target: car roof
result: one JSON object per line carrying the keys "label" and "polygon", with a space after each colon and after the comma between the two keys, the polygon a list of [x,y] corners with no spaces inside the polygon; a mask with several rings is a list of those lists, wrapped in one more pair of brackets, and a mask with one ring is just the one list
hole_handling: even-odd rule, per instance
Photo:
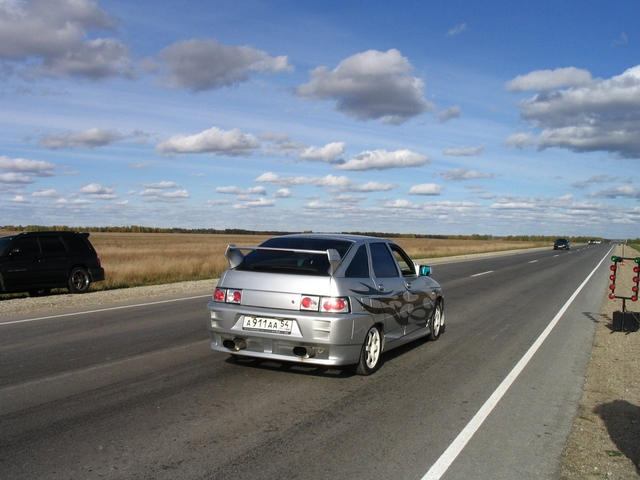
{"label": "car roof", "polygon": [[369,242],[373,241],[386,242],[391,242],[390,240],[380,237],[353,234],[331,233],[304,233],[300,234],[290,234],[274,237],[271,238],[302,238],[329,239],[342,240],[354,242]]}

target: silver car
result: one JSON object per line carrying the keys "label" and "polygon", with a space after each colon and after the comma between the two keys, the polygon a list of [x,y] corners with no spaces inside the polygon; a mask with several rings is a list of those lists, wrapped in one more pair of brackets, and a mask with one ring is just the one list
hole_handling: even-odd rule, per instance
{"label": "silver car", "polygon": [[229,245],[225,253],[231,267],[221,276],[209,306],[211,319],[208,324],[212,349],[234,355],[323,366],[351,366],[355,373],[369,375],[378,369],[382,353],[421,337],[437,340],[444,329],[444,300],[440,285],[431,276],[431,267],[416,265],[397,243],[380,238],[338,234],[297,234],[271,238],[257,247]]}

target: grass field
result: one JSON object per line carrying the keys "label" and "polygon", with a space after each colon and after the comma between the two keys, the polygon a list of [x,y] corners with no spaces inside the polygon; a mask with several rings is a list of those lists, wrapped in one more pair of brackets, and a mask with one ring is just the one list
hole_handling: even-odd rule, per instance
{"label": "grass field", "polygon": [[[90,239],[100,256],[106,273],[106,280],[92,285],[92,290],[99,290],[217,278],[229,266],[224,252],[228,244],[233,243],[247,246],[256,245],[270,237],[257,235],[170,234],[152,233],[91,233]],[[399,238],[395,239],[413,259],[422,259],[527,248],[545,245],[537,242],[509,242],[497,240],[456,240]],[[0,230],[0,236],[14,232],[4,232]]]}

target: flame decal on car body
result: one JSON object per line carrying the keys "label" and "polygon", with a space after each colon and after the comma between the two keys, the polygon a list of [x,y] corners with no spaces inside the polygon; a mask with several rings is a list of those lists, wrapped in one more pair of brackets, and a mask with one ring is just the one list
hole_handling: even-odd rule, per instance
{"label": "flame decal on car body", "polygon": [[[379,296],[380,292],[371,286],[361,283],[364,289],[360,290],[350,289],[355,294],[355,298],[365,311],[377,315],[383,313],[392,317],[396,318],[399,324],[404,325],[411,323],[415,323],[426,322],[427,313],[430,309],[431,300],[427,294],[419,295],[406,291],[393,292],[385,296]],[[356,295],[362,295],[365,298],[370,298],[375,296],[381,307],[375,307],[369,304]],[[416,300],[422,299],[420,306],[416,308]]]}

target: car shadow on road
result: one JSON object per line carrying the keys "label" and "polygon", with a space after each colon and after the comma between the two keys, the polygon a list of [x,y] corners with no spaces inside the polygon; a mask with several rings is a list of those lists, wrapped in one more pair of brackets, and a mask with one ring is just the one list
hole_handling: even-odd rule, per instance
{"label": "car shadow on road", "polygon": [[594,412],[602,419],[606,426],[610,437],[618,449],[618,451],[607,451],[606,453],[611,456],[619,456],[623,455],[634,463],[636,467],[636,473],[640,476],[640,407],[623,400],[614,400],[614,401],[603,404],[595,408]]}
{"label": "car shadow on road", "polygon": [[[326,367],[295,362],[291,362],[245,357],[238,355],[230,355],[225,363],[240,365],[245,367],[275,371],[287,372],[301,375],[316,376],[328,378],[346,378],[358,376],[354,371],[354,366],[344,366]],[[384,364],[411,351],[419,347],[425,343],[432,343],[424,337],[412,341],[406,344],[383,353],[379,362],[378,371],[384,369]],[[444,334],[444,326],[442,332]]]}
{"label": "car shadow on road", "polygon": [[225,362],[228,363],[242,366],[242,367],[273,371],[286,372],[299,375],[316,376],[328,378],[348,378],[356,375],[346,367],[326,367],[301,363],[278,361],[266,359],[260,359],[245,357],[231,355]]}

